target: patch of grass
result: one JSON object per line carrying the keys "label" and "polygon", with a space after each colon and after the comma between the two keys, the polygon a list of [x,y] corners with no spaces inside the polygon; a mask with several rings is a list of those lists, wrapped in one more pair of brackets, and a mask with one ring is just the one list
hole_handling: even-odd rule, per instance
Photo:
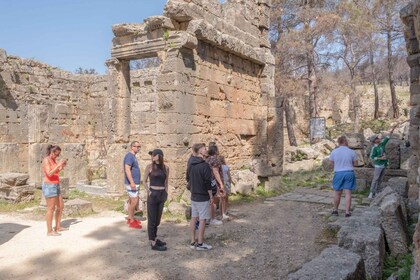
{"label": "patch of grass", "polygon": [[229,203],[232,204],[245,203],[249,203],[255,201],[256,197],[255,195],[251,195],[237,194],[232,194],[230,195],[229,196]]}
{"label": "patch of grass", "polygon": [[258,185],[255,191],[256,196],[263,197],[272,197],[278,195],[278,192],[271,190],[266,190],[263,185]]}
{"label": "patch of grass", "polygon": [[41,196],[41,190],[36,189],[35,192],[34,196],[34,200],[28,202],[14,203],[10,201],[6,200],[0,200],[0,213],[7,213],[14,212],[28,208],[37,206],[40,204]]}
{"label": "patch of grass", "polygon": [[289,192],[293,190],[294,188],[299,187],[309,187],[311,188],[329,185],[332,179],[332,173],[328,171],[325,171],[321,168],[310,171],[305,171],[292,173],[285,175],[281,178],[281,193]]}
{"label": "patch of grass", "polygon": [[181,223],[185,221],[186,221],[186,219],[185,215],[180,214],[176,214],[169,212],[171,211],[167,211],[162,214],[162,217],[164,220],[173,222],[177,224]]}
{"label": "patch of grass", "polygon": [[411,267],[414,263],[413,257],[411,253],[407,253],[409,254],[401,255],[396,257],[392,257],[388,255],[387,256],[384,262],[383,278],[386,279],[392,275],[393,273],[397,273],[398,279],[403,280],[408,280],[410,279],[410,275]]}
{"label": "patch of grass", "polygon": [[391,125],[391,124],[389,120],[379,119],[375,119],[377,120],[373,120],[363,121],[361,122],[360,126],[362,130],[368,128],[373,129],[371,130],[375,133],[379,133],[382,131],[390,129]]}
{"label": "patch of grass", "polygon": [[124,202],[126,201],[126,197],[116,197],[100,196],[96,196],[90,195],[77,189],[72,189],[69,193],[69,199],[75,199],[77,198],[86,200],[92,202],[92,207],[94,208],[95,212],[108,211],[116,211],[125,213],[124,212]]}

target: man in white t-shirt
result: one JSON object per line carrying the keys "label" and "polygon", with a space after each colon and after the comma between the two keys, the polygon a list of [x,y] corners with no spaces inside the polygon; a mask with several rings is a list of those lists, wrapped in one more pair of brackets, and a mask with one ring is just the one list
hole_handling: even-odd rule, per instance
{"label": "man in white t-shirt", "polygon": [[345,217],[350,217],[351,215],[350,209],[351,205],[351,192],[356,189],[356,179],[354,171],[354,165],[356,164],[357,158],[356,152],[348,147],[348,142],[345,136],[338,137],[338,142],[339,146],[331,152],[329,159],[331,165],[334,170],[334,177],[332,182],[332,186],[335,192],[334,195],[334,209],[332,215],[338,216],[338,208],[340,203],[341,197],[343,190],[344,190],[346,197],[346,212]]}

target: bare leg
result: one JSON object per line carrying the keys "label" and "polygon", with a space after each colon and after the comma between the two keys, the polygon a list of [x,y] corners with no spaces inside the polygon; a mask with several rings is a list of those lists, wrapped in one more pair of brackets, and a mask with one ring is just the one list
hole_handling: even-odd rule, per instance
{"label": "bare leg", "polygon": [[224,210],[224,214],[227,214],[228,200],[229,195],[226,193],[225,200]]}
{"label": "bare leg", "polygon": [[345,190],[346,200],[346,214],[349,214],[350,213],[351,205],[351,191],[349,190]]}
{"label": "bare leg", "polygon": [[199,217],[192,217],[190,223],[190,231],[191,239],[191,243],[194,243],[195,242],[196,228],[196,222],[198,218]]}
{"label": "bare leg", "polygon": [[198,238],[198,242],[199,244],[203,243],[205,230],[205,221],[204,219],[200,219],[199,221]]}
{"label": "bare leg", "polygon": [[57,205],[55,217],[56,225],[56,231],[60,231],[61,227],[61,221],[64,205],[63,197],[60,195],[57,200]]}
{"label": "bare leg", "polygon": [[334,209],[337,210],[338,210],[339,205],[340,203],[342,192],[342,190],[338,191],[335,191],[334,194]]}
{"label": "bare leg", "polygon": [[138,201],[138,197],[129,197],[128,215],[128,219],[131,220],[135,219],[134,218],[135,209],[137,205]]}
{"label": "bare leg", "polygon": [[210,207],[211,214],[211,218],[212,220],[215,219],[216,214],[216,210],[217,206],[216,202],[213,202]]}
{"label": "bare leg", "polygon": [[47,208],[46,216],[47,228],[47,233],[52,233],[53,231],[52,226],[52,222],[54,211],[55,210],[57,197],[52,197],[50,198],[46,198]]}

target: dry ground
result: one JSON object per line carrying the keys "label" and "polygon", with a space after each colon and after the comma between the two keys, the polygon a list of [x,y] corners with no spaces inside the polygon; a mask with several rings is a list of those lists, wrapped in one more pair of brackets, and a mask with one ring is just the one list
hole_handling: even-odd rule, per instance
{"label": "dry ground", "polygon": [[326,221],[317,212],[325,210],[325,206],[319,205],[285,201],[278,204],[266,204],[261,201],[233,206],[232,212],[237,216],[220,227],[208,227],[206,233],[207,241],[214,249],[207,252],[190,250],[187,223],[163,222],[159,229],[160,238],[168,243],[168,252],[151,251],[147,241],[146,222],[143,222],[144,230],[129,229],[125,224],[124,215],[117,212],[106,212],[98,215],[81,218],[64,219],[64,225],[71,228],[60,237],[46,237],[45,222],[32,220],[21,214],[0,214],[0,279],[182,279],[285,279],[289,272],[297,269],[307,261],[319,254],[325,245],[318,241]]}

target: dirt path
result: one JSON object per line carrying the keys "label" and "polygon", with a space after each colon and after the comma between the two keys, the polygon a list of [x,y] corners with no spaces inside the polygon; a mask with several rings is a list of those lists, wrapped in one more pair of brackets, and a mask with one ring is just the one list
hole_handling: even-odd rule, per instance
{"label": "dirt path", "polygon": [[124,215],[116,212],[103,213],[98,216],[65,220],[64,225],[70,226],[70,230],[59,237],[45,237],[45,222],[25,219],[21,216],[0,215],[0,279],[181,279],[285,279],[286,275],[320,253],[324,245],[315,242],[324,224],[324,219],[315,213],[326,209],[321,205],[285,201],[277,204],[252,203],[235,206],[233,210],[237,217],[219,227],[209,227],[206,231],[207,241],[214,249],[207,252],[190,250],[187,223],[176,224],[164,221],[159,230],[160,237],[168,243],[168,252],[157,252],[150,250],[147,240],[147,233],[145,229],[139,230],[129,229],[125,224]]}

